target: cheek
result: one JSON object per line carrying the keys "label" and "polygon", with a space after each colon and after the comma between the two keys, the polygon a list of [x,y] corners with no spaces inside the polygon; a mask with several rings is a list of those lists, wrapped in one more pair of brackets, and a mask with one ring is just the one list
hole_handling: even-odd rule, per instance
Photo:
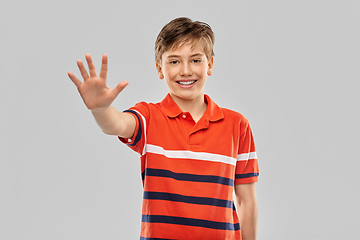
{"label": "cheek", "polygon": [[176,73],[175,69],[171,68],[167,68],[164,73],[165,76],[169,78],[174,78],[172,77],[176,76]]}
{"label": "cheek", "polygon": [[201,68],[197,69],[197,73],[202,76],[207,76],[208,70],[208,68],[202,66]]}

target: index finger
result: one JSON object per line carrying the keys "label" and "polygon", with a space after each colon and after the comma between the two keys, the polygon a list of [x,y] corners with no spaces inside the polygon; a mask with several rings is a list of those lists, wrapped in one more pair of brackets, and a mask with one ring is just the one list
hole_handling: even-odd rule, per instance
{"label": "index finger", "polygon": [[100,74],[100,78],[106,79],[107,75],[108,67],[108,59],[106,54],[104,54],[102,58],[102,62]]}

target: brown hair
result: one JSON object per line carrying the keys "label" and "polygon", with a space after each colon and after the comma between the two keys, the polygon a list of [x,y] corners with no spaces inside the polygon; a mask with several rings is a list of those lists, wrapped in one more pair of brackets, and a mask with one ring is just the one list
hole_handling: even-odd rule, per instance
{"label": "brown hair", "polygon": [[180,47],[185,43],[189,43],[194,47],[199,41],[203,41],[204,51],[209,61],[215,55],[213,50],[214,40],[214,34],[210,26],[206,23],[198,21],[193,21],[190,19],[185,17],[181,17],[175,19],[171,21],[163,27],[158,36],[155,43],[155,60],[159,65],[161,62],[161,58],[164,52],[168,51],[170,49],[177,49],[175,48]]}

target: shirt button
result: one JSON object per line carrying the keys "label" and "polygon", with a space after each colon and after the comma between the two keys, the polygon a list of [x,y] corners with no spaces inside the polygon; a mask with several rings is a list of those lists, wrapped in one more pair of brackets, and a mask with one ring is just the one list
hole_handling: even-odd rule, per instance
{"label": "shirt button", "polygon": [[184,115],[181,116],[185,119],[186,117],[185,113]]}

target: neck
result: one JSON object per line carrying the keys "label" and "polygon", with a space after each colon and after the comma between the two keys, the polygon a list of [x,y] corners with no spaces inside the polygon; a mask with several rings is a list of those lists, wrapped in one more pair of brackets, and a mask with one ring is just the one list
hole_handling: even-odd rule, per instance
{"label": "neck", "polygon": [[205,112],[207,108],[207,104],[205,103],[204,96],[205,95],[201,94],[197,97],[189,100],[180,98],[175,96],[170,93],[170,95],[174,101],[179,107],[183,112],[189,112],[192,116],[196,123],[201,117],[202,117]]}

